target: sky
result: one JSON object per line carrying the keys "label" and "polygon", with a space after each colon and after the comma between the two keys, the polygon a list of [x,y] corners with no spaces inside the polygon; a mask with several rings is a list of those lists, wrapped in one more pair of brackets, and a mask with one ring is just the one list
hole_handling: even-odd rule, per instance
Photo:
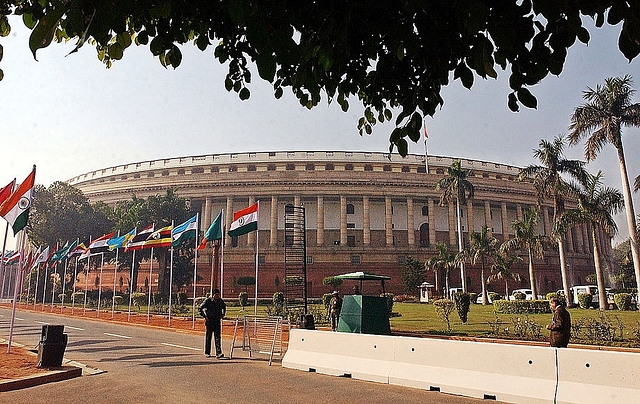
{"label": "sky", "polygon": [[[76,53],[69,55],[75,44],[54,44],[37,52],[37,62],[28,48],[28,31],[19,20],[11,19],[12,33],[0,41],[4,48],[4,56],[0,63],[5,78],[0,82],[0,143],[3,156],[0,160],[0,187],[15,178],[21,181],[28,175],[33,164],[37,165],[36,182],[45,186],[97,169],[156,159],[205,154],[269,151],[356,151],[387,152],[393,123],[375,125],[372,135],[360,136],[356,126],[363,109],[356,99],[351,100],[349,112],[344,113],[337,104],[322,103],[311,110],[302,107],[289,91],[279,100],[274,99],[272,87],[254,73],[250,100],[242,101],[223,87],[226,68],[214,59],[212,46],[205,53],[190,45],[182,46],[183,64],[176,69],[162,67],[147,48],[133,46],[126,50],[124,58],[107,70],[97,58],[95,50],[88,43]],[[538,98],[538,109],[522,109],[516,114],[508,109],[508,72],[498,71],[498,80],[476,78],[472,90],[466,90],[457,80],[442,90],[444,104],[433,117],[426,117],[429,155],[456,157],[520,166],[539,163],[532,156],[541,139],[551,140],[558,135],[567,135],[571,112],[583,102],[583,90],[601,85],[607,77],[629,75],[635,77],[634,88],[640,90],[640,56],[630,64],[616,47],[620,26],[597,29],[590,24],[591,40],[588,46],[578,43],[570,49],[563,72],[558,76],[550,76],[529,90]],[[606,185],[620,189],[621,182],[615,149],[609,144],[587,168],[592,172],[603,171]],[[640,128],[625,128],[623,138],[630,180],[640,174]],[[583,144],[565,149],[566,158],[583,159]],[[618,214],[619,233],[613,243],[628,237],[626,221]],[[424,143],[409,146],[409,153],[424,154]],[[637,214],[640,207],[640,193],[634,195]],[[639,92],[633,102],[640,102]]]}

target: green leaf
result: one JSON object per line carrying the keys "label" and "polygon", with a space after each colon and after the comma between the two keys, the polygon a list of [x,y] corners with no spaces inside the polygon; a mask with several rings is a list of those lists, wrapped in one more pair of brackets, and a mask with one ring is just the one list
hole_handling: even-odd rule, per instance
{"label": "green leaf", "polygon": [[229,16],[234,23],[239,25],[244,22],[246,15],[246,8],[243,0],[230,0],[228,6]]}
{"label": "green leaf", "polygon": [[470,89],[473,85],[474,80],[473,73],[464,63],[460,63],[454,70],[454,79],[460,78],[462,83],[465,88]]}
{"label": "green leaf", "polygon": [[178,67],[181,63],[182,59],[182,54],[178,47],[174,45],[171,50],[167,52],[169,59],[170,64],[174,69]]}
{"label": "green leaf", "polygon": [[0,43],[0,61],[2,60],[3,56],[3,47]]}
{"label": "green leaf", "polygon": [[509,94],[508,99],[508,106],[510,110],[514,112],[518,112],[519,110],[519,108],[517,98],[515,94],[515,92],[513,92]]}
{"label": "green leaf", "polygon": [[396,142],[396,146],[399,154],[403,157],[405,157],[408,153],[408,145],[407,141],[403,138],[401,139],[400,139]]}
{"label": "green leaf", "polygon": [[116,42],[108,46],[108,52],[110,59],[117,60],[118,60],[122,59],[123,55],[123,49],[121,45],[117,42]]}
{"label": "green leaf", "polygon": [[31,33],[29,40],[29,46],[35,60],[37,60],[36,55],[37,50],[48,46],[52,40],[61,18],[65,11],[63,5],[59,5],[51,10],[41,18]]}
{"label": "green leaf", "polygon": [[4,74],[2,69],[0,69],[0,81],[4,78]]}
{"label": "green leaf", "polygon": [[230,92],[231,91],[233,90],[233,86],[234,84],[232,80],[228,77],[225,80],[225,86],[226,90]]}
{"label": "green leaf", "polygon": [[250,92],[248,88],[244,87],[239,93],[239,98],[244,101],[250,98]]}
{"label": "green leaf", "polygon": [[[630,63],[640,52],[640,44],[639,44],[631,39],[630,34],[636,33],[640,32],[640,23],[633,24],[626,21],[623,24],[623,28],[620,34],[618,41],[618,46],[620,50],[629,61]],[[635,37],[637,38],[637,34]]]}
{"label": "green leaf", "polygon": [[265,54],[260,56],[256,59],[256,63],[260,77],[269,82],[272,82],[274,78],[276,70],[276,62],[275,57],[271,54]]}
{"label": "green leaf", "polygon": [[282,87],[279,87],[275,89],[274,96],[276,99],[280,99],[283,95],[283,91]]}
{"label": "green leaf", "polygon": [[210,43],[208,37],[205,35],[200,35],[195,41],[197,47],[202,51],[206,50],[206,49]]}
{"label": "green leaf", "polygon": [[9,35],[11,30],[11,28],[6,16],[0,16],[0,36],[5,37]]}
{"label": "green leaf", "polygon": [[149,41],[149,36],[147,31],[145,30],[138,32],[136,39],[136,42],[141,45],[146,45]]}
{"label": "green leaf", "polygon": [[393,116],[392,111],[389,109],[385,109],[384,113],[387,121],[391,121],[391,120]]}
{"label": "green leaf", "polygon": [[34,28],[37,23],[37,20],[34,19],[32,14],[28,13],[24,13],[22,17],[23,22],[27,28],[32,29]]}
{"label": "green leaf", "polygon": [[577,37],[579,41],[585,44],[588,44],[590,37],[589,31],[585,28],[584,27],[580,27],[577,31]]}
{"label": "green leaf", "polygon": [[160,37],[156,37],[151,41],[149,49],[155,57],[156,56],[163,55],[165,50],[163,44],[162,39],[161,41]]}
{"label": "green leaf", "polygon": [[520,102],[525,106],[529,108],[536,109],[537,107],[537,99],[532,95],[528,89],[524,88],[521,88],[517,90],[517,95]]}

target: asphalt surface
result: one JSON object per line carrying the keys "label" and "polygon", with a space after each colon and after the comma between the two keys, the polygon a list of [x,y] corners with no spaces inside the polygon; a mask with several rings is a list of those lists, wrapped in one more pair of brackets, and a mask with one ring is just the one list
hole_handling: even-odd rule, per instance
{"label": "asphalt surface", "polygon": [[[43,324],[63,324],[69,341],[64,358],[84,364],[91,371],[78,378],[2,393],[2,403],[89,403],[93,404],[112,403],[307,403],[327,402],[338,403],[415,403],[419,402],[451,404],[481,402],[481,400],[410,388],[317,374],[282,368],[278,357],[270,367],[266,356],[250,359],[245,352],[235,350],[233,359],[220,360],[204,357],[202,349],[204,337],[200,335],[58,316],[50,314],[17,311],[12,341],[31,347],[38,344]],[[0,338],[8,338],[11,311],[0,307]],[[231,340],[223,340],[223,351],[228,357]]]}

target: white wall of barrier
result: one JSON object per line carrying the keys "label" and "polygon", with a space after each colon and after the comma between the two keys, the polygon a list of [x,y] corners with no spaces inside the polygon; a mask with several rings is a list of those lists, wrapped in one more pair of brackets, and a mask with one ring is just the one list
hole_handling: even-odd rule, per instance
{"label": "white wall of barrier", "polygon": [[519,403],[599,403],[617,400],[627,403],[640,403],[640,354],[634,353],[576,349],[558,349],[547,347],[422,338],[343,333],[298,329],[291,329],[289,339],[289,345],[282,362],[283,367],[338,376],[425,389],[472,397]]}

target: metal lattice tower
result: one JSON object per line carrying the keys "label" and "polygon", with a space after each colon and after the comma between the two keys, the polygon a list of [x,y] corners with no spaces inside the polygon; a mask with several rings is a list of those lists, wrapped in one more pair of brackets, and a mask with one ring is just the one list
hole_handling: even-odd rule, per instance
{"label": "metal lattice tower", "polygon": [[306,262],[306,236],[305,211],[304,207],[296,207],[292,205],[285,205],[285,212],[284,272],[285,278],[284,283],[285,297],[288,308],[297,307],[304,307],[304,313],[307,314],[307,285]]}

